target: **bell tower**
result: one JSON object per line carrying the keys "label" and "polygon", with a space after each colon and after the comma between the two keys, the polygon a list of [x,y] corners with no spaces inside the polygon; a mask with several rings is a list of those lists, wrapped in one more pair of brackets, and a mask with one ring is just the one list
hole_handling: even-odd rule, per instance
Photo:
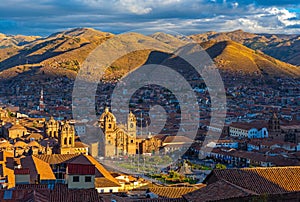
{"label": "bell tower", "polygon": [[49,120],[50,121],[45,122],[44,129],[45,132],[48,137],[57,138],[58,138],[59,124],[59,122],[57,121],[51,116]]}
{"label": "bell tower", "polygon": [[113,132],[115,130],[116,126],[116,119],[112,113],[108,111],[110,110],[108,109],[110,108],[106,107],[104,112],[101,116],[99,121],[100,127],[103,131],[105,135],[108,132]]}
{"label": "bell tower", "polygon": [[127,150],[129,155],[133,155],[137,153],[136,150],[136,118],[134,114],[130,111],[129,115],[128,113],[127,125],[128,139],[128,144],[127,142],[128,147]]}
{"label": "bell tower", "polygon": [[268,126],[270,131],[273,132],[280,132],[280,125],[279,120],[276,114],[274,112],[270,120],[269,121],[269,122]]}
{"label": "bell tower", "polygon": [[60,154],[64,154],[73,153],[72,149],[75,145],[75,131],[74,127],[69,124],[70,123],[65,122],[61,125],[59,133]]}
{"label": "bell tower", "polygon": [[41,89],[40,97],[39,104],[39,108],[38,106],[39,111],[45,111],[44,96],[43,89]]}
{"label": "bell tower", "polygon": [[280,123],[278,118],[276,114],[277,113],[273,113],[273,114],[268,123],[268,129],[271,137],[273,137],[273,139],[282,139],[281,134]]}
{"label": "bell tower", "polygon": [[99,125],[102,130],[104,134],[104,139],[103,148],[102,152],[104,156],[114,156],[117,154],[116,145],[116,130],[117,128],[116,123],[116,119],[114,115],[110,112],[108,107],[106,107],[103,113],[100,117],[99,121]]}

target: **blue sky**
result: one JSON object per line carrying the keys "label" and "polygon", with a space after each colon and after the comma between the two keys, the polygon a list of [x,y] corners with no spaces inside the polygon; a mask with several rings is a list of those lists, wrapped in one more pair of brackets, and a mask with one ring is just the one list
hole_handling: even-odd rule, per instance
{"label": "blue sky", "polygon": [[77,27],[91,27],[100,30],[115,33],[119,33],[136,29],[151,28],[160,28],[169,29],[184,34],[190,34],[208,31],[229,31],[237,29],[242,29],[246,31],[260,33],[287,33],[300,34],[300,0],[190,0],[39,0],[11,0],[0,3],[0,33],[11,34],[38,35],[46,36],[54,32]]}

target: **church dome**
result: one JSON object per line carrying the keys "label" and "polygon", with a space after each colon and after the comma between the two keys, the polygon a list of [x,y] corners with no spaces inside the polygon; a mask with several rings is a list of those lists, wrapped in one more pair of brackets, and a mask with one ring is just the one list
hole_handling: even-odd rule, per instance
{"label": "church dome", "polygon": [[115,122],[116,120],[115,116],[110,112],[109,113],[109,108],[107,107],[106,106],[105,110],[100,117],[100,121],[104,121],[106,119],[110,119],[110,120]]}

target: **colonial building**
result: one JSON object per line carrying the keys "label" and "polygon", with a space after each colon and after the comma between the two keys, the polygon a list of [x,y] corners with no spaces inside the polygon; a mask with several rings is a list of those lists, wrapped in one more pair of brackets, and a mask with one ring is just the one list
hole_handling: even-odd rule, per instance
{"label": "colonial building", "polygon": [[267,138],[268,136],[268,129],[265,127],[260,123],[232,123],[229,127],[229,134],[231,137],[244,138],[250,138],[248,139],[255,138]]}
{"label": "colonial building", "polygon": [[[89,155],[81,154],[57,154],[47,155],[41,154],[43,155],[37,155],[27,156],[20,159],[20,166],[11,170],[13,179],[8,181],[12,185],[9,187],[14,187],[15,183],[14,179],[16,174],[18,175],[22,174],[28,176],[17,176],[18,182],[29,184],[46,184],[50,187],[59,184],[67,184],[68,189],[96,189],[100,193],[118,192],[120,185],[119,183],[96,159]],[[29,169],[23,171],[19,170],[20,169]],[[15,170],[15,175],[13,174]]]}
{"label": "colonial building", "polygon": [[27,133],[27,129],[19,123],[19,120],[17,119],[14,124],[9,123],[9,122],[4,125],[2,129],[3,131],[3,136],[8,139],[13,139],[20,138],[26,135]]}
{"label": "colonial building", "polygon": [[48,137],[58,138],[59,124],[59,122],[53,119],[55,118],[51,117],[48,122],[45,123],[45,127],[44,128],[45,132]]}
{"label": "colonial building", "polygon": [[69,123],[65,122],[60,127],[58,138],[60,147],[59,149],[59,153],[62,154],[68,154],[75,153],[75,130],[73,125],[72,127]]}
{"label": "colonial building", "polygon": [[183,136],[158,135],[138,136],[136,134],[136,119],[135,115],[131,111],[128,115],[127,124],[123,125],[117,125],[115,116],[106,108],[104,112],[101,116],[99,120],[99,126],[103,131],[104,135],[104,139],[102,145],[100,145],[102,154],[101,155],[105,157],[109,157],[129,155],[142,154],[148,154],[152,155],[162,153],[168,153],[180,150],[187,150],[190,146],[192,144],[193,140],[187,137]]}
{"label": "colonial building", "polygon": [[143,154],[147,153],[151,154],[155,154],[159,153],[159,149],[161,148],[162,144],[162,140],[154,136],[149,136],[145,139],[141,140],[140,144],[139,145],[139,153]]}
{"label": "colonial building", "polygon": [[104,112],[101,116],[99,120],[99,127],[103,130],[104,136],[104,143],[102,153],[104,157],[123,155],[135,155],[138,151],[136,143],[136,119],[135,115],[131,112],[129,113],[126,125],[117,125],[115,116],[110,112],[107,107]]}
{"label": "colonial building", "polygon": [[50,138],[59,140],[58,141],[58,145],[55,149],[55,153],[64,154],[77,154],[81,153],[86,154],[88,153],[87,145],[80,143],[75,142],[75,130],[74,126],[70,124],[66,121],[61,122],[57,121],[52,117],[44,124],[45,137],[46,136]]}

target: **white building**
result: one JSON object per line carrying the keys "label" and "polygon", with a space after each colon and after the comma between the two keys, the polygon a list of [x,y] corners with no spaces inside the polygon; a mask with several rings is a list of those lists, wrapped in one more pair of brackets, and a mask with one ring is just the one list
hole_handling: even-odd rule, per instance
{"label": "white building", "polygon": [[253,138],[267,138],[268,136],[268,132],[267,128],[260,124],[246,123],[232,123],[229,127],[229,134],[231,137],[246,138],[252,139]]}
{"label": "white building", "polygon": [[231,148],[238,149],[239,143],[237,141],[231,140],[219,140],[217,141],[213,141],[207,144],[207,147],[216,148]]}

